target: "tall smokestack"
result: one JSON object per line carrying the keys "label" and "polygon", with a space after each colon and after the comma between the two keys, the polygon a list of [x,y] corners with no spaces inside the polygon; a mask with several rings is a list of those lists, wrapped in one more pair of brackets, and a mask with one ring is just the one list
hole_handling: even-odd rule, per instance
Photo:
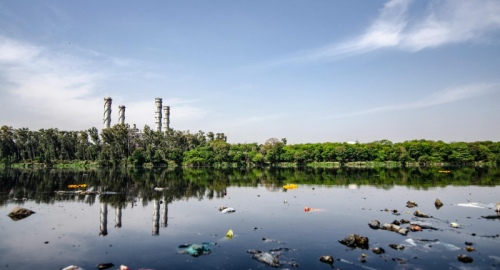
{"label": "tall smokestack", "polygon": [[156,131],[161,131],[162,123],[161,124],[162,120],[161,110],[162,108],[162,99],[160,98],[155,98],[156,111],[155,116]]}
{"label": "tall smokestack", "polygon": [[163,128],[165,133],[168,131],[170,122],[169,115],[170,117],[170,107],[168,106],[164,106],[163,109],[164,115],[163,124]]}
{"label": "tall smokestack", "polygon": [[104,104],[104,114],[103,119],[104,129],[110,128],[111,118],[111,107],[112,101],[111,97],[105,97],[104,99],[105,103]]}
{"label": "tall smokestack", "polygon": [[127,108],[123,105],[120,105],[119,108],[119,116],[118,123],[121,124],[125,124],[125,108]]}

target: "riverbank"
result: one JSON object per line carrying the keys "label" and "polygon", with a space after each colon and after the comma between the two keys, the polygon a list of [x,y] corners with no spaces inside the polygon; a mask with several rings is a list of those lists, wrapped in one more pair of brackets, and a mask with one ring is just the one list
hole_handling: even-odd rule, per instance
{"label": "riverbank", "polygon": [[472,162],[465,164],[441,163],[428,163],[424,164],[416,162],[408,162],[404,163],[392,161],[382,162],[369,161],[361,162],[350,162],[342,164],[338,162],[319,162],[303,163],[283,162],[271,164],[272,163],[261,163],[257,164],[251,163],[231,163],[227,162],[210,164],[195,165],[191,164],[185,164],[179,165],[173,162],[157,164],[149,163],[145,163],[141,166],[134,165],[129,162],[123,162],[113,165],[105,165],[92,161],[63,161],[61,162],[54,162],[50,164],[42,163],[14,163],[10,164],[0,163],[0,168],[4,168],[8,167],[13,168],[72,168],[125,167],[147,168],[160,167],[168,168],[191,167],[202,167],[225,168],[240,168],[267,167],[288,168],[309,167],[328,168],[351,167],[365,168],[382,167],[429,167],[427,166],[435,167],[454,166],[458,165],[473,166],[497,166],[497,164],[493,162]]}

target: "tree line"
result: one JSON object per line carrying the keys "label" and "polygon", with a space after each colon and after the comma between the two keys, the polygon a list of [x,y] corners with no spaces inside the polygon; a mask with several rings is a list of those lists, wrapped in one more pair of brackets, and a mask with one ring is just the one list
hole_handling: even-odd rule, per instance
{"label": "tree line", "polygon": [[286,139],[269,138],[264,144],[253,143],[241,144],[229,144],[224,133],[202,132],[193,133],[171,129],[165,133],[152,130],[149,126],[145,126],[142,133],[137,133],[127,125],[118,124],[110,128],[102,130],[100,134],[96,128],[79,131],[62,131],[54,128],[32,131],[27,128],[16,129],[6,126],[0,127],[0,161],[5,164],[20,163],[40,163],[49,164],[69,162],[91,163],[104,166],[131,164],[137,166],[148,164],[155,166],[171,163],[179,165],[207,166],[228,163],[263,165],[273,165],[281,163],[291,163],[304,164],[316,162],[337,162],[341,164],[352,162],[385,162],[390,161],[405,164],[409,162],[417,162],[421,164],[440,163],[465,164],[475,162],[483,162],[500,163],[500,142],[485,141],[468,143],[464,142],[456,142],[446,143],[442,141],[416,140],[394,143],[387,140],[352,144],[344,143],[288,144]]}

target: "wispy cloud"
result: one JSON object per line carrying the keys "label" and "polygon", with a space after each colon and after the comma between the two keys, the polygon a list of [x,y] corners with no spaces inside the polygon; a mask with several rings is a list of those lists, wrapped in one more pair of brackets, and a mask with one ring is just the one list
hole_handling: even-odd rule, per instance
{"label": "wispy cloud", "polygon": [[[98,128],[102,127],[103,97],[110,94],[102,90],[106,88],[106,82],[120,74],[126,71],[127,66],[97,52],[91,57],[51,50],[47,48],[0,36],[0,94],[2,98],[0,102],[0,125],[11,125],[15,127],[29,127],[33,129],[55,127],[76,130],[88,128],[94,126]],[[127,122],[140,125],[154,123],[154,97],[150,97],[152,101],[139,100],[125,103],[127,109],[126,118]],[[175,119],[185,121],[203,118],[206,114],[206,110],[190,105],[197,100],[185,100],[177,98],[163,101],[165,105],[170,105],[175,112]],[[121,95],[113,95],[113,114],[118,114],[117,105],[128,99]],[[140,74],[135,76],[136,79],[143,79]]]}
{"label": "wispy cloud", "polygon": [[421,108],[445,104],[455,102],[461,100],[483,96],[500,90],[500,84],[474,84],[455,88],[448,88],[434,93],[417,101],[386,106],[382,106],[360,111],[336,115],[334,118],[346,117],[363,115],[383,112],[404,110]]}
{"label": "wispy cloud", "polygon": [[417,51],[453,43],[477,41],[485,38],[486,34],[500,28],[500,1],[494,0],[444,0],[430,1],[422,16],[418,17],[410,15],[411,0],[390,0],[383,6],[378,16],[365,31],[362,35],[346,41],[329,45],[272,63],[271,65],[277,65],[287,63],[301,63],[323,61],[331,61],[384,48],[396,48],[407,51]]}

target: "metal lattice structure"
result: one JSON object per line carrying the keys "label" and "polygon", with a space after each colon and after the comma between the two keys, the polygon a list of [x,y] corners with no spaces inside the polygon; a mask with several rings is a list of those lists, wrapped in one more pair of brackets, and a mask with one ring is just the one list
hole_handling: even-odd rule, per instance
{"label": "metal lattice structure", "polygon": [[160,98],[155,98],[155,102],[156,108],[155,117],[156,131],[161,131],[162,129],[162,116],[161,112],[162,106],[162,99]]}
{"label": "metal lattice structure", "polygon": [[105,97],[104,100],[105,101],[104,106],[103,124],[103,128],[105,129],[110,128],[111,120],[111,107],[112,101],[111,97]]}

